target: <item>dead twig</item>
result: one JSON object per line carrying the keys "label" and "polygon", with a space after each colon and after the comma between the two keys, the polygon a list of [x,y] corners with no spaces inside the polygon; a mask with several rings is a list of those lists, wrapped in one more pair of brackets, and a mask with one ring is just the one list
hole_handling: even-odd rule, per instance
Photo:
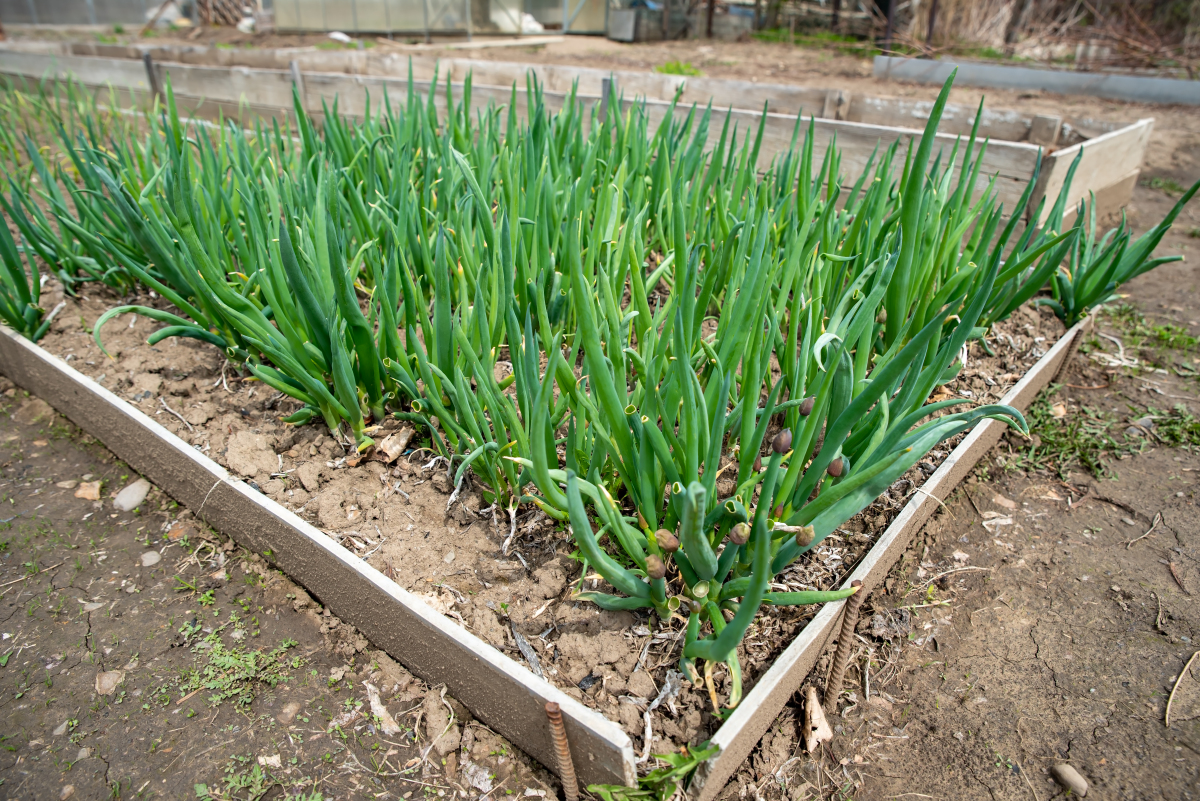
{"label": "dead twig", "polygon": [[[914,488],[914,492],[919,493],[934,501],[944,509],[951,518],[957,520],[953,513],[943,501],[920,487]],[[971,502],[973,507],[975,505],[973,499]]]}
{"label": "dead twig", "polygon": [[35,573],[26,575],[19,578],[11,580],[0,585],[0,587],[5,587],[28,579],[50,570],[54,569],[61,566],[64,562],[60,562],[56,564],[42,569]]}
{"label": "dead twig", "polygon": [[1165,726],[1169,728],[1172,703],[1175,697],[1179,687],[1186,675],[1188,675],[1192,664],[1200,654],[1200,651],[1195,651],[1183,668],[1176,681],[1168,700],[1166,707],[1164,720]]}
{"label": "dead twig", "polygon": [[1131,540],[1126,543],[1126,550],[1130,549],[1133,544],[1149,536],[1163,521],[1161,514],[1161,512],[1157,512],[1153,520],[1152,526],[1143,534]]}
{"label": "dead twig", "polygon": [[184,419],[182,415],[169,407],[164,398],[160,396],[160,402],[164,410],[165,410],[181,421],[187,428],[189,432],[194,433],[193,427]]}
{"label": "dead twig", "polygon": [[991,568],[972,566],[952,569],[936,575],[927,580],[920,586],[924,587],[945,576],[960,572],[971,571],[991,571]]}

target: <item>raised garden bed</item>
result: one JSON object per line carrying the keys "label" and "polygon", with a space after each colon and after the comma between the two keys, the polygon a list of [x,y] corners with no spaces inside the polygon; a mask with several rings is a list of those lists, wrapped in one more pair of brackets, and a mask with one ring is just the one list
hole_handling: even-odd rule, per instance
{"label": "raised garden bed", "polygon": [[[84,192],[61,165],[53,178],[28,139],[20,209],[42,221],[44,201],[90,255],[6,205],[22,235],[80,300],[64,297],[41,348],[8,341],[12,378],[53,402],[205,519],[263,554],[422,677],[447,684],[482,719],[547,764],[550,752],[542,705],[552,699],[563,707],[583,780],[630,784],[649,755],[707,741],[718,745],[691,789],[701,799],[715,794],[812,666],[839,606],[812,613],[855,573],[877,582],[899,545],[1000,430],[987,417],[1026,427],[1009,402],[1027,403],[1076,342],[1052,313],[1073,321],[1108,290],[1057,284],[1041,313],[1020,305],[1042,288],[1070,249],[1078,276],[1107,267],[1074,230],[1025,234],[1002,267],[1001,253],[1021,221],[985,202],[987,227],[957,250],[949,238],[910,264],[898,244],[953,220],[945,235],[960,239],[981,207],[968,207],[973,177],[948,196],[954,161],[923,171],[937,143],[932,122],[904,183],[905,216],[890,232],[881,203],[900,196],[885,183],[895,146],[858,206],[814,212],[835,154],[813,180],[813,136],[799,161],[777,160],[765,177],[753,169],[775,118],[763,115],[754,146],[714,157],[712,209],[706,183],[671,183],[671,174],[701,176],[707,128],[661,127],[650,159],[640,139],[660,106],[584,130],[585,108],[575,99],[544,128],[545,96],[480,90],[494,104],[476,133],[467,99],[444,125],[434,112],[440,91],[408,82],[404,116],[369,116],[347,148],[347,120],[324,119],[328,149],[320,152],[312,118],[297,108],[299,140],[277,131],[254,146],[238,128],[221,128],[222,152],[259,155],[230,165],[246,204],[194,205],[191,187],[230,200],[216,156],[203,156],[201,181],[189,177],[190,142],[179,118],[107,116],[131,142],[141,124],[172,154],[149,182],[129,170],[114,184],[106,150],[61,136],[83,181],[109,191]],[[25,304],[4,319],[43,335],[37,292],[20,283],[15,244],[3,240],[8,279]],[[524,194],[508,153],[529,154],[528,165],[559,162],[561,191]],[[560,197],[582,205],[609,146],[628,148],[603,160],[603,205],[556,223]],[[1142,265],[1180,206],[1109,271],[1118,283]],[[494,124],[505,100],[536,109],[526,130],[509,118],[504,144]],[[755,228],[723,229],[722,201],[729,191]],[[62,201],[35,188],[63,182],[89,222],[75,221]],[[383,176],[374,144],[399,139],[397,168]],[[352,236],[372,273],[342,256],[343,235]],[[386,185],[392,193],[363,210],[358,190]],[[618,228],[622,187],[640,212]],[[402,237],[390,220],[439,220]],[[306,92],[296,71],[270,91]],[[210,129],[200,124],[195,144],[212,155]],[[595,533],[579,488],[584,487],[602,527]],[[604,296],[602,344],[592,290]],[[134,296],[88,284],[72,268]],[[476,175],[508,205],[489,203]],[[124,199],[131,186],[143,197],[137,211]],[[415,274],[400,247],[423,256]],[[949,215],[923,225],[919,208]],[[10,120],[26,119],[25,105],[8,106]],[[130,272],[99,272],[114,257]],[[780,186],[796,205],[771,200]],[[91,101],[71,94],[70,113]],[[21,100],[49,113],[46,98]],[[417,146],[423,167],[403,160]],[[691,131],[687,150],[667,151]],[[969,399],[976,409],[942,414]],[[1061,228],[1061,202],[1048,228]]]}
{"label": "raised garden bed", "polygon": [[[557,600],[571,567],[554,554],[526,570],[512,558],[498,559],[506,525],[494,530],[488,517],[472,519],[456,509],[446,516],[445,494],[424,483],[431,473],[400,471],[380,490],[378,461],[346,468],[344,458],[309,457],[306,443],[292,442],[283,455],[265,447],[276,430],[244,389],[230,393],[219,354],[196,344],[145,346],[146,331],[131,320],[112,339],[116,362],[103,359],[87,334],[62,322],[40,348],[5,330],[0,340],[2,371],[21,387],[43,398],[209,524],[268,559],[311,591],[322,603],[424,679],[443,683],[481,719],[545,765],[555,766],[542,707],[552,699],[563,706],[575,762],[584,781],[630,784],[636,780],[638,754],[620,723],[599,713],[616,705],[599,702],[595,689],[586,696],[567,679],[574,660],[609,660],[598,673],[625,683],[619,660],[587,652],[631,630],[639,648],[651,646],[650,632],[637,636],[637,622]],[[814,617],[807,607],[775,611],[761,626],[789,627],[796,635],[766,645],[767,660],[748,672],[749,692],[723,725],[706,715],[689,734],[710,740],[722,750],[700,768],[691,785],[691,797],[707,801],[721,789],[813,667],[829,638],[843,603],[824,604]],[[984,421],[947,453],[932,456],[941,462],[917,490],[909,478],[897,497],[908,500],[893,518],[888,497],[847,525],[846,550],[824,553],[828,583],[841,587],[858,578],[868,591],[884,577],[913,534],[1006,429],[1000,422]],[[1049,348],[1037,315],[1028,313],[998,328],[1001,359],[1006,348],[1025,375],[998,375],[999,362],[961,377],[953,388],[979,387],[1000,378],[1003,402],[1022,408],[1054,377],[1082,334],[1086,321],[1065,333]],[[499,620],[535,639],[539,619],[559,621],[580,640],[558,673],[542,680],[526,669]],[[363,485],[365,503],[337,502],[338,519],[321,504],[316,527],[296,512],[304,509],[272,473],[310,475],[317,497],[338,483]],[[494,563],[490,582],[479,569],[466,578],[427,574],[420,553],[432,550],[427,561],[446,570],[473,558],[478,566]],[[486,585],[518,588],[525,595],[497,615]],[[437,509],[450,527],[463,520],[457,545],[445,539],[430,549],[425,531],[442,525]],[[63,320],[94,316],[110,304],[90,301],[63,315]],[[443,611],[472,624],[488,615],[501,630],[465,629]],[[684,712],[705,704],[701,692],[677,699]],[[419,526],[404,548],[406,517]]]}
{"label": "raised garden bed", "polygon": [[[325,51],[310,47],[269,50],[219,50],[214,48],[98,45],[94,43],[33,43],[0,48],[0,73],[27,79],[71,75],[89,87],[111,86],[125,93],[124,99],[142,96],[153,89],[141,56],[151,55],[157,86],[161,89],[169,75],[180,106],[205,117],[236,116],[248,110],[258,115],[285,116],[292,105],[292,86],[297,83],[306,109],[315,114],[337,97],[342,114],[363,114],[369,96],[377,104],[385,91],[394,97],[404,96],[410,74],[423,94],[434,76],[453,81],[455,94],[461,94],[463,81],[471,74],[475,97],[507,104],[513,96],[523,114],[526,76],[532,72],[543,85],[548,109],[557,109],[575,86],[581,98],[597,101],[606,89],[623,97],[626,107],[636,99],[645,100],[654,127],[665,117],[677,92],[682,93],[674,114],[683,119],[693,104],[714,106],[708,146],[715,146],[726,116],[743,132],[757,126],[765,106],[769,111],[758,165],[761,170],[790,146],[798,117],[815,116],[815,155],[818,162],[836,136],[848,185],[859,177],[873,152],[899,140],[902,148],[919,134],[933,106],[927,101],[857,95],[836,88],[810,87],[537,64],[510,63],[461,58],[437,59],[381,47],[368,51]],[[1084,153],[1068,195],[1067,209],[1095,194],[1100,219],[1121,209],[1132,196],[1153,126],[1153,118],[1124,122],[1029,114],[1016,110],[984,108],[980,121],[980,137],[989,140],[982,173],[997,176],[996,194],[1006,208],[1012,208],[1042,159],[1029,211],[1047,197],[1042,223],[1077,154]],[[939,125],[939,144],[948,151],[959,137],[970,135],[978,109],[948,104]]]}

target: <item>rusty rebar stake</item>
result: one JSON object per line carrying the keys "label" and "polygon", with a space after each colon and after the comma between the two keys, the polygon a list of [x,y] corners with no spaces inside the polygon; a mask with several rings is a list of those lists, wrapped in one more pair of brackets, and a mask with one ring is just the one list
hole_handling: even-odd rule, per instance
{"label": "rusty rebar stake", "polygon": [[560,706],[555,702],[546,702],[545,709],[549,722],[553,745],[558,764],[560,777],[563,787],[565,801],[578,801],[579,797],[577,780],[563,722]]}
{"label": "rusty rebar stake", "polygon": [[830,673],[825,687],[824,702],[825,710],[830,713],[836,712],[837,700],[840,694],[850,652],[850,647],[860,610],[865,594],[861,589],[863,583],[859,580],[855,580],[850,585],[860,589],[847,600],[843,615],[842,628],[838,640],[838,644]]}

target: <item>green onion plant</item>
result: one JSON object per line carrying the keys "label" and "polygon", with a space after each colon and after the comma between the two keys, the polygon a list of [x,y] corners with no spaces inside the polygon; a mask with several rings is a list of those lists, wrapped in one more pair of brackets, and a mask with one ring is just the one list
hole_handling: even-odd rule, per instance
{"label": "green onion plant", "polygon": [[732,679],[728,708],[741,698],[738,646],[763,605],[806,605],[844,598],[852,591],[776,592],[773,579],[907,472],[937,444],[990,417],[1026,431],[1021,413],[1007,406],[926,400],[959,373],[964,348],[1052,282],[1055,308],[1069,322],[1132,276],[1161,262],[1149,256],[1194,188],[1162,225],[1133,243],[1124,228],[1095,242],[1093,222],[1064,229],[1065,186],[1042,227],[1027,226],[1033,182],[1012,210],[999,205],[977,132],[936,153],[934,135],[952,83],[947,80],[920,140],[877,150],[856,182],[844,186],[837,143],[815,158],[813,121],[797,121],[790,147],[757,171],[765,127],[711,131],[712,109],[669,110],[656,129],[642,104],[587,108],[572,91],[555,113],[531,76],[520,116],[515,86],[509,103],[473,107],[471,81],[419,93],[410,79],[405,98],[386,97],[353,120],[326,106],[320,128],[295,99],[295,125],[207,125],[180,119],[171,88],[144,116],[113,115],[73,88],[9,94],[0,114],[29,124],[0,134],[8,196],[0,199],[22,242],[1,236],[3,319],[30,337],[43,332],[34,255],[52,267],[66,288],[97,280],[138,296],[104,314],[93,328],[98,345],[107,321],[131,310],[163,323],[150,342],[181,335],[211,343],[248,374],[298,402],[286,423],[322,421],[351,448],[370,449],[375,429],[389,414],[426,430],[458,488],[472,474],[514,528],[519,506],[530,503],[571,526],[581,557],[608,585],[576,596],[605,608],[651,610],[660,621],[687,620],[680,668],[711,687],[714,667],[724,663]]}

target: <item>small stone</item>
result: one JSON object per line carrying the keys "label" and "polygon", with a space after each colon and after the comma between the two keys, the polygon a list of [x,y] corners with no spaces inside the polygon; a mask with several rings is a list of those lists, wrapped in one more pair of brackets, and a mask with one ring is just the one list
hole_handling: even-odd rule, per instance
{"label": "small stone", "polygon": [[1017,504],[1013,501],[997,493],[993,497],[993,502],[1003,508],[1010,510],[1017,510]]}
{"label": "small stone", "polygon": [[75,789],[73,785],[69,784],[63,787],[59,797],[60,801],[65,801],[74,795]]}
{"label": "small stone", "polygon": [[23,403],[11,417],[18,423],[29,426],[47,422],[54,418],[54,410],[45,401],[35,398],[30,398]]}
{"label": "small stone", "polygon": [[99,672],[96,677],[95,686],[96,692],[101,695],[111,695],[116,689],[119,684],[124,680],[125,672],[121,670]]}
{"label": "small stone", "polygon": [[263,767],[268,767],[276,769],[282,769],[281,757],[278,753],[270,756],[259,756],[257,759],[258,764]]}
{"label": "small stone", "polygon": [[1138,426],[1145,429],[1154,429],[1154,417],[1150,416],[1145,416],[1134,421],[1134,425]]}
{"label": "small stone", "polygon": [[1059,784],[1079,797],[1085,797],[1088,790],[1088,783],[1072,766],[1065,764],[1054,765],[1050,770],[1051,774]]}
{"label": "small stone", "polygon": [[443,561],[448,564],[453,562],[455,558],[455,553],[452,549],[443,557]]}
{"label": "small stone", "polygon": [[53,736],[60,736],[64,735],[67,731],[69,722],[65,721],[57,727],[53,732]]}
{"label": "small stone", "polygon": [[84,613],[89,613],[97,610],[102,608],[105,604],[98,602],[91,602],[84,604],[83,609]]}
{"label": "small stone", "polygon": [[77,486],[79,482],[75,480],[67,480],[65,481],[57,482],[56,487],[63,489],[73,489]]}
{"label": "small stone", "polygon": [[141,555],[140,560],[142,567],[150,567],[158,564],[161,560],[161,554],[156,551],[147,551]]}
{"label": "small stone", "polygon": [[84,481],[79,484],[78,488],[74,494],[74,497],[91,501],[96,501],[100,499],[101,481]]}
{"label": "small stone", "polygon": [[1123,524],[1134,527],[1137,525],[1135,521],[1128,517],[1123,517],[1121,521]]}
{"label": "small stone", "polygon": [[1176,497],[1181,498],[1185,497],[1185,493],[1181,491],[1180,491],[1176,493]]}
{"label": "small stone", "polygon": [[114,501],[114,508],[120,511],[131,511],[139,506],[145,499],[151,488],[150,484],[145,478],[140,478],[121,490],[117,495]]}
{"label": "small stone", "polygon": [[301,704],[296,701],[291,701],[284,705],[280,712],[277,716],[277,720],[282,724],[287,725],[293,721],[301,709]]}
{"label": "small stone", "polygon": [[167,532],[167,539],[171,542],[176,542],[186,537],[190,538],[195,536],[199,533],[196,526],[186,521],[176,520],[171,526]]}
{"label": "small stone", "polygon": [[1064,403],[1056,403],[1051,408],[1052,417],[1057,418],[1062,418],[1066,416],[1067,409]]}
{"label": "small stone", "polygon": [[970,558],[968,554],[960,550],[956,550],[952,553],[952,557],[954,561],[959,563],[963,563],[967,562]]}
{"label": "small stone", "polygon": [[92,749],[88,747],[83,747],[79,749],[75,762],[76,761],[80,761],[91,757],[92,753]]}

